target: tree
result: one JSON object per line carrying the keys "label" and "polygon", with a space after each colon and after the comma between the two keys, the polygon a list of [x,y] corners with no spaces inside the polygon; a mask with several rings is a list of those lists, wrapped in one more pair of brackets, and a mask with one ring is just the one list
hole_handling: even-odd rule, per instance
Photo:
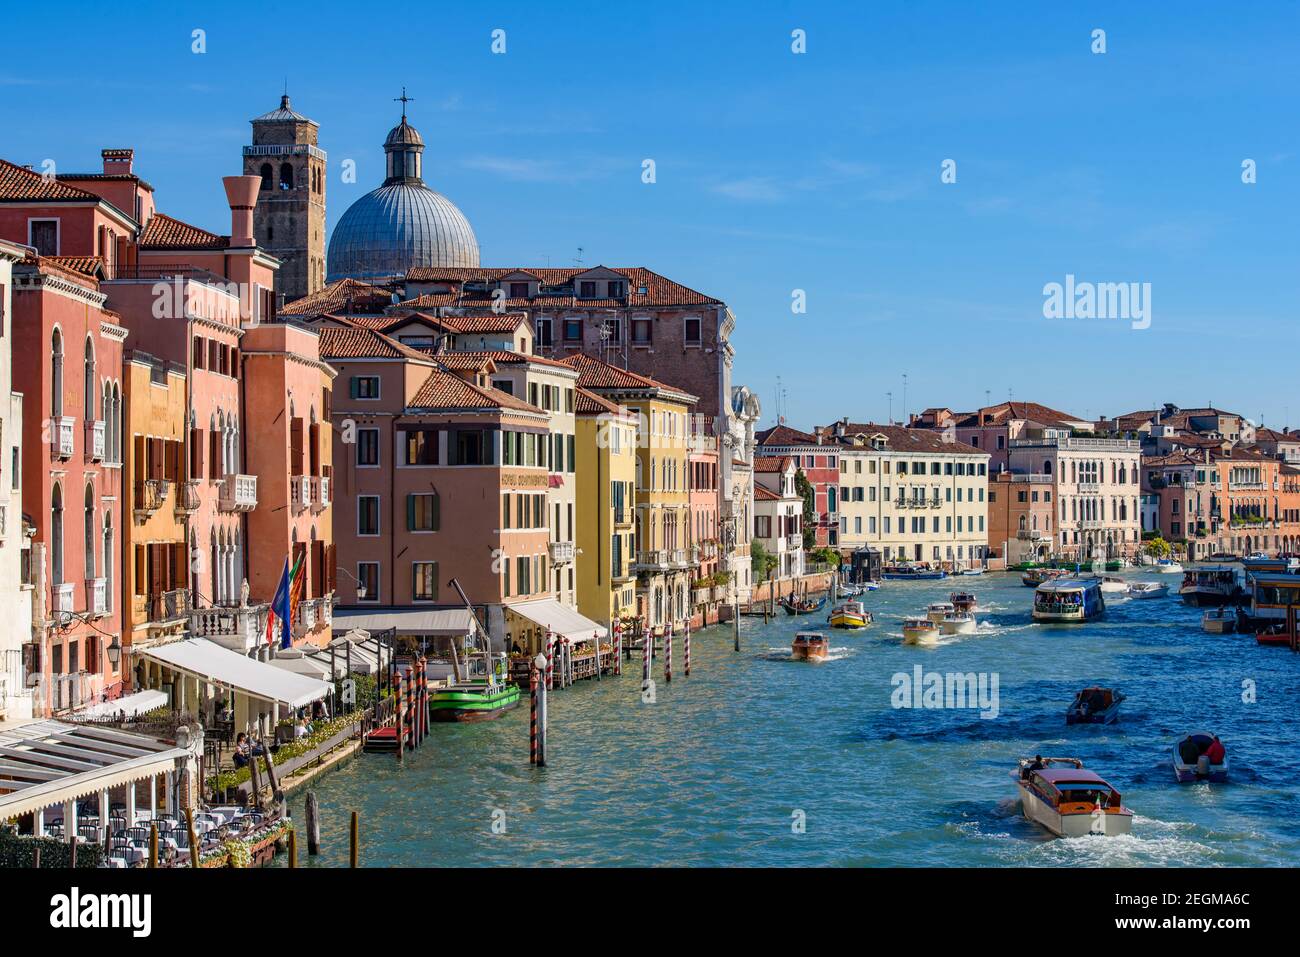
{"label": "tree", "polygon": [[1157,535],[1145,543],[1144,548],[1147,554],[1155,558],[1167,558],[1171,552],[1171,548],[1168,542],[1164,538]]}
{"label": "tree", "polygon": [[753,539],[750,546],[751,554],[751,567],[757,581],[766,581],[769,572],[779,563],[777,557],[768,552],[759,540]]}
{"label": "tree", "polygon": [[795,476],[795,486],[796,490],[803,500],[802,521],[802,533],[803,547],[805,551],[810,551],[815,547],[816,539],[816,525],[817,519],[815,489],[804,473],[802,469],[798,469]]}

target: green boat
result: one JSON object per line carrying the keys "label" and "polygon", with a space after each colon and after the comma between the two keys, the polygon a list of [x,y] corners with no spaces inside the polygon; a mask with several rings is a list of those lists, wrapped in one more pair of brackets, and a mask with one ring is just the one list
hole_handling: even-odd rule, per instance
{"label": "green boat", "polygon": [[431,721],[458,722],[480,721],[495,719],[518,706],[521,696],[519,686],[512,684],[465,682],[448,688],[433,689],[430,693],[430,717]]}

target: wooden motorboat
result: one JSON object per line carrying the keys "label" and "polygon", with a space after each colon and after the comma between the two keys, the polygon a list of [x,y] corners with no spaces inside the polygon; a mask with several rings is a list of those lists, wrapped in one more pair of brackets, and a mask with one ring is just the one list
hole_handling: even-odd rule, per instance
{"label": "wooden motorboat", "polygon": [[1205,632],[1215,634],[1228,634],[1237,631],[1237,615],[1236,610],[1226,606],[1221,606],[1208,609],[1202,616],[1202,628]]}
{"label": "wooden motorboat", "polygon": [[903,633],[904,643],[911,644],[920,644],[936,641],[941,633],[939,624],[927,617],[905,618],[903,626]]}
{"label": "wooden motorboat", "polygon": [[1103,593],[1114,593],[1123,594],[1128,592],[1130,588],[1130,584],[1124,579],[1117,576],[1103,576],[1100,581],[1100,588]]}
{"label": "wooden motorboat", "polygon": [[977,601],[976,597],[973,593],[965,592],[952,592],[950,596],[949,600],[957,613],[968,612],[973,613],[977,607]]}
{"label": "wooden motorboat", "polygon": [[1098,582],[1094,579],[1086,580],[1059,579],[1041,584],[1035,591],[1032,617],[1035,622],[1069,622],[1074,623],[1091,621],[1105,614],[1105,604]]}
{"label": "wooden motorboat", "polygon": [[790,596],[778,602],[788,615],[799,615],[815,613],[823,608],[827,600],[825,595],[818,599],[805,598],[801,599]]}
{"label": "wooden motorboat", "polygon": [[1028,587],[1035,587],[1046,582],[1065,577],[1069,574],[1068,570],[1050,567],[1040,566],[1025,570],[1021,577],[1022,584]]}
{"label": "wooden motorboat", "polygon": [[1044,759],[1020,759],[1017,784],[1025,817],[1037,823],[1058,837],[1081,837],[1091,835],[1110,836],[1131,833],[1133,812],[1123,806],[1121,794],[1093,771],[1085,768],[1082,761],[1076,758],[1048,758]]}
{"label": "wooden motorboat", "polygon": [[1152,566],[1154,571],[1164,574],[1184,574],[1184,567],[1178,562],[1171,559],[1160,559]]}
{"label": "wooden motorboat", "polygon": [[1118,720],[1121,703],[1125,700],[1125,695],[1113,689],[1094,686],[1080,690],[1066,712],[1066,725],[1082,723],[1109,724]]}
{"label": "wooden motorboat", "polygon": [[1228,779],[1228,760],[1225,753],[1220,763],[1211,763],[1206,752],[1210,747],[1214,739],[1214,735],[1204,731],[1196,731],[1183,736],[1173,747],[1172,760],[1175,776],[1179,783],[1192,783],[1198,781],[1223,782]]}
{"label": "wooden motorboat", "polygon": [[976,632],[977,624],[975,616],[968,612],[954,612],[945,616],[940,623],[941,632],[945,635],[972,634]]}
{"label": "wooden motorboat", "polygon": [[871,613],[867,611],[861,602],[855,601],[846,601],[837,606],[830,614],[828,620],[832,627],[850,629],[861,629],[872,623],[873,619]]}
{"label": "wooden motorboat", "polygon": [[960,574],[964,576],[978,576],[984,573],[984,568],[968,568],[960,571]]}
{"label": "wooden motorboat", "polygon": [[954,605],[950,602],[936,602],[930,604],[927,608],[926,617],[937,624],[942,622],[944,617],[955,612]]}
{"label": "wooden motorboat", "polygon": [[1135,582],[1128,586],[1128,596],[1133,599],[1153,599],[1166,597],[1168,593],[1168,586],[1162,583],[1148,582]]}
{"label": "wooden motorboat", "polygon": [[824,634],[813,632],[798,632],[795,637],[792,644],[792,657],[796,660],[814,662],[820,662],[825,660],[829,653],[829,640]]}

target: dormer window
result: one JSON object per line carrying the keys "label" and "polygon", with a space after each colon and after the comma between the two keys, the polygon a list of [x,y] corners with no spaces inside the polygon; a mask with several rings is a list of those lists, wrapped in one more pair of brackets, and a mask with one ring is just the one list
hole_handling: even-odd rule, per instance
{"label": "dormer window", "polygon": [[588,299],[596,298],[596,285],[595,281],[585,280],[580,282],[579,287],[579,298]]}
{"label": "dormer window", "polygon": [[623,281],[610,281],[607,286],[608,290],[607,294],[608,298],[623,298],[625,294],[625,287]]}
{"label": "dormer window", "polygon": [[509,285],[509,298],[514,299],[519,299],[528,298],[529,294],[529,282],[511,282]]}

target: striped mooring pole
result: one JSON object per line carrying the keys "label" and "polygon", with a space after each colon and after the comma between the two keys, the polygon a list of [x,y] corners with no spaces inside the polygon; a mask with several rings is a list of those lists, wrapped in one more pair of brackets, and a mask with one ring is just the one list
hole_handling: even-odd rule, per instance
{"label": "striped mooring pole", "polygon": [[[538,719],[537,723],[538,733],[537,759],[536,766],[541,767],[546,767],[547,745],[547,735],[549,719],[548,708],[548,692],[544,684],[539,681],[539,690]],[[544,663],[540,661],[535,661],[535,665],[539,667]]]}
{"label": "striped mooring pole", "polygon": [[672,660],[673,638],[673,626],[670,620],[665,633],[664,679],[666,683],[670,683],[672,679]]}
{"label": "striped mooring pole", "polygon": [[539,699],[539,680],[538,669],[530,664],[530,765],[537,765],[539,755],[539,734],[538,721]]}
{"label": "striped mooring pole", "polygon": [[623,640],[621,620],[615,618],[614,625],[614,631],[615,639],[614,650],[614,675],[621,676],[622,671]]}
{"label": "striped mooring pole", "polygon": [[642,689],[644,690],[649,687],[650,680],[651,658],[651,651],[653,639],[650,629],[646,628],[642,629],[643,639],[643,670]]}
{"label": "striped mooring pole", "polygon": [[545,684],[547,691],[553,687],[553,665],[554,643],[553,632],[548,628],[546,636],[545,651]]}
{"label": "striped mooring pole", "polygon": [[691,632],[689,619],[685,622],[684,641],[684,672],[685,676],[689,677],[691,672]]}

